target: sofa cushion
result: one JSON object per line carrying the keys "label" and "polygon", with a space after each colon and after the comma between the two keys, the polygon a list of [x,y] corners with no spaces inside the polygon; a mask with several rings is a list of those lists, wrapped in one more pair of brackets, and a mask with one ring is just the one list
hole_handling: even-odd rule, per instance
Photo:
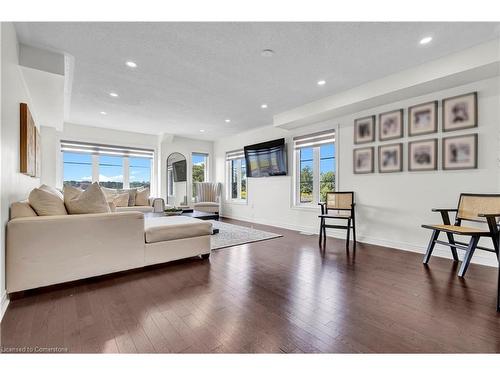
{"label": "sofa cushion", "polygon": [[218,213],[220,208],[219,203],[213,202],[197,202],[199,203],[194,203],[194,209],[198,211],[213,213]]}
{"label": "sofa cushion", "polygon": [[136,200],[137,188],[121,189],[115,189],[103,187],[101,187],[102,190],[105,195],[108,202],[112,201],[120,194],[127,193],[128,195],[128,206],[135,206],[136,204]]}
{"label": "sofa cushion", "polygon": [[23,201],[17,202],[12,203],[10,211],[10,219],[13,219],[23,217],[35,217],[38,215],[37,214],[33,209],[27,200]]}
{"label": "sofa cushion", "polygon": [[39,216],[67,215],[68,213],[65,207],[64,202],[62,198],[57,191],[52,191],[52,189],[45,185],[43,185],[39,188],[35,188],[30,192],[28,200],[29,204],[37,214]]}
{"label": "sofa cushion", "polygon": [[80,214],[103,213],[107,213],[111,212],[110,207],[102,190],[98,183],[96,182],[89,186],[86,190],[81,190],[67,185],[64,190],[64,203],[67,209],[70,214]]}
{"label": "sofa cushion", "polygon": [[143,188],[141,189],[137,189],[135,203],[136,206],[145,206],[149,205],[150,188]]}
{"label": "sofa cushion", "polygon": [[212,225],[209,221],[205,221],[185,216],[174,216],[170,217],[145,217],[145,239],[146,243],[151,243],[203,236],[212,234]]}
{"label": "sofa cushion", "polygon": [[116,212],[122,212],[133,211],[146,213],[149,212],[153,212],[153,207],[151,206],[137,206],[129,207],[131,206],[127,206],[125,207],[116,207]]}
{"label": "sofa cushion", "polygon": [[127,207],[129,203],[129,194],[128,192],[124,192],[122,193],[117,193],[112,201],[115,205],[115,207]]}

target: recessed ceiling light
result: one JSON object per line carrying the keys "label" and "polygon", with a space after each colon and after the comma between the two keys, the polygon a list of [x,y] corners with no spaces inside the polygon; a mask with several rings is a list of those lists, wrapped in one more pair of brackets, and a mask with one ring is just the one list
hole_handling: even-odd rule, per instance
{"label": "recessed ceiling light", "polygon": [[275,53],[275,51],[271,49],[265,49],[261,51],[261,55],[264,57],[272,57]]}
{"label": "recessed ceiling light", "polygon": [[111,92],[108,94],[112,97],[118,97],[119,95],[118,94],[114,92]]}
{"label": "recessed ceiling light", "polygon": [[419,43],[422,45],[423,45],[427,44],[431,42],[433,38],[431,36],[427,36],[427,37],[422,38]]}
{"label": "recessed ceiling light", "polygon": [[326,84],[326,81],[324,80],[319,80],[317,83],[317,85],[322,86]]}
{"label": "recessed ceiling light", "polygon": [[101,111],[100,114],[103,115],[107,115],[107,112],[103,111]]}
{"label": "recessed ceiling light", "polygon": [[267,104],[263,104],[262,103],[261,108],[264,109],[268,108],[268,105]]}
{"label": "recessed ceiling light", "polygon": [[225,119],[225,120],[226,123],[230,123],[232,121],[229,119]]}
{"label": "recessed ceiling light", "polygon": [[200,129],[201,134],[202,133],[206,131],[204,129]]}
{"label": "recessed ceiling light", "polygon": [[134,62],[132,61],[128,61],[127,60],[126,65],[131,68],[136,68],[137,66],[138,65]]}

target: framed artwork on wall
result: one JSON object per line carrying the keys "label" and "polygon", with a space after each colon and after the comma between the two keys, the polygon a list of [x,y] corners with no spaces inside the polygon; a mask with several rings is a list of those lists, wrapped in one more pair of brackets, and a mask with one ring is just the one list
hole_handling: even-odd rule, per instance
{"label": "framed artwork on wall", "polygon": [[477,100],[477,92],[467,94],[443,99],[443,130],[444,132],[476,127],[478,125]]}
{"label": "framed artwork on wall", "polygon": [[383,141],[401,138],[403,137],[403,109],[399,109],[401,110],[397,110],[379,114],[379,140]]}
{"label": "framed artwork on wall", "polygon": [[477,134],[468,134],[470,135],[465,135],[443,138],[442,143],[443,141],[443,162],[442,160],[444,170],[471,169],[477,168],[478,162],[478,138]]}
{"label": "framed artwork on wall", "polygon": [[409,107],[408,112],[408,132],[409,136],[415,136],[433,133],[437,133],[437,101],[420,104],[415,106]]}
{"label": "framed artwork on wall", "polygon": [[354,144],[360,144],[367,143],[375,141],[375,116],[371,116],[363,118],[356,119],[354,123]]}
{"label": "framed artwork on wall", "polygon": [[437,146],[437,139],[428,139],[425,140],[409,142],[408,147],[408,171],[428,171],[437,170]]}
{"label": "framed artwork on wall", "polygon": [[29,176],[36,176],[36,127],[32,116],[26,103],[20,103],[20,172]]}
{"label": "framed artwork on wall", "polygon": [[401,172],[403,169],[403,143],[396,143],[398,144],[382,145],[378,147],[379,153],[378,158],[379,172],[382,173]]}
{"label": "framed artwork on wall", "polygon": [[374,147],[368,147],[364,148],[353,149],[353,173],[357,174],[372,173],[374,172]]}

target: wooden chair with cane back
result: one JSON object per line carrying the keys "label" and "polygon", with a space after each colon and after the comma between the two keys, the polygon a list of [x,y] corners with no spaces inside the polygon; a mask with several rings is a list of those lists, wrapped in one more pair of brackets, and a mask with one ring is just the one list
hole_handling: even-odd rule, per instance
{"label": "wooden chair with cane back", "polygon": [[[326,244],[326,228],[345,229],[347,230],[346,248],[349,248],[350,232],[352,227],[353,235],[354,247],[356,244],[355,207],[354,196],[354,192],[328,192],[326,195],[326,202],[320,202],[321,210],[321,215],[319,215],[320,221],[319,242],[320,246]],[[328,219],[347,220],[347,225],[329,224],[325,224]]]}
{"label": "wooden chair with cane back", "polygon": [[[458,273],[458,277],[464,277],[473,255],[476,249],[484,250],[495,253],[498,260],[499,254],[499,232],[500,206],[500,194],[479,194],[461,193],[458,204],[457,209],[434,209],[431,211],[440,213],[444,224],[432,225],[422,225],[422,227],[433,231],[423,261],[424,264],[428,264],[436,243],[450,247],[454,261],[458,261],[457,249],[466,251],[465,255]],[[492,238],[493,248],[488,248],[477,244],[482,237]],[[481,228],[477,226],[462,226],[463,221],[473,222],[486,224]],[[464,236],[469,238],[469,242],[463,242],[455,239],[455,235]],[[438,239],[440,232],[446,233],[448,241],[442,241]],[[453,225],[450,223],[449,212],[455,212],[455,220]]]}

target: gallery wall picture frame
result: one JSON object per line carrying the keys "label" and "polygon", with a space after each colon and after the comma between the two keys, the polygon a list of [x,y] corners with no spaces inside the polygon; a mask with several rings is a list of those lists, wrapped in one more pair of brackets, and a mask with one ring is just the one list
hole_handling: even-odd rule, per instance
{"label": "gallery wall picture frame", "polygon": [[408,143],[408,171],[430,171],[437,170],[438,148],[438,142],[436,138],[432,139],[429,139],[414,141]]}
{"label": "gallery wall picture frame", "polygon": [[375,122],[376,117],[374,116],[369,116],[357,119],[354,122],[354,144],[361,144],[373,142],[375,141]]}
{"label": "gallery wall picture frame", "polygon": [[403,143],[396,143],[394,144],[382,145],[378,146],[378,169],[379,173],[390,173],[399,172],[403,171]]}
{"label": "gallery wall picture frame", "polygon": [[408,108],[408,136],[418,136],[428,134],[436,133],[438,129],[438,114],[437,116],[438,101],[430,101],[432,102],[423,103],[418,105],[412,106]]}
{"label": "gallery wall picture frame", "polygon": [[403,109],[399,109],[379,114],[378,128],[379,140],[384,141],[398,139],[403,137]]}
{"label": "gallery wall picture frame", "polygon": [[374,147],[366,147],[362,148],[358,148],[353,150],[353,174],[363,174],[374,173]]}
{"label": "gallery wall picture frame", "polygon": [[29,109],[27,103],[20,103],[20,173],[30,176],[36,176],[36,126]]}
{"label": "gallery wall picture frame", "polygon": [[478,134],[468,134],[467,135],[463,135],[448,137],[442,139],[442,166],[443,170],[452,170],[475,169],[478,167]]}
{"label": "gallery wall picture frame", "polygon": [[466,94],[460,95],[443,99],[442,104],[442,120],[443,132],[447,132],[452,131],[478,127],[478,105],[477,92],[473,92]]}

